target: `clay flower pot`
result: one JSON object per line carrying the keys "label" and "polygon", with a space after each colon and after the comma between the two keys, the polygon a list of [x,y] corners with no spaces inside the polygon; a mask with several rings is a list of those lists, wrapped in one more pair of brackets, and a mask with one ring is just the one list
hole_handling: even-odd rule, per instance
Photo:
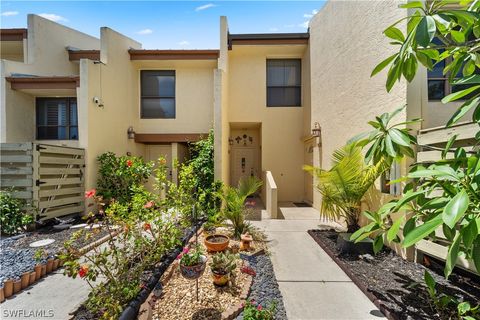
{"label": "clay flower pot", "polygon": [[57,258],[55,260],[54,258],[52,270],[54,271],[58,269],[60,260]]}
{"label": "clay flower pot", "polygon": [[18,279],[13,282],[13,294],[15,294],[21,291],[22,287],[22,283],[21,279]]}
{"label": "clay flower pot", "polygon": [[4,287],[0,287],[0,303],[4,301],[5,300],[4,291]]}
{"label": "clay flower pot", "polygon": [[37,280],[41,278],[42,276],[42,265],[40,264],[38,264],[34,266],[34,270],[36,275],[36,278]]}
{"label": "clay flower pot", "polygon": [[31,272],[29,276],[29,285],[30,285],[34,284],[37,279],[36,276],[36,272]]}
{"label": "clay flower pot", "polygon": [[44,277],[46,274],[47,268],[46,264],[42,264],[41,267],[41,277]]}
{"label": "clay flower pot", "polygon": [[228,273],[224,274],[215,272],[216,271],[212,270],[212,275],[213,283],[217,286],[224,286],[228,284],[230,278],[230,274]]}
{"label": "clay flower pot", "polygon": [[204,272],[206,267],[207,257],[202,255],[200,258],[202,262],[199,264],[191,266],[185,266],[180,263],[180,268],[181,274],[184,278],[192,280],[194,280],[200,277]]}
{"label": "clay flower pot", "polygon": [[29,283],[30,273],[32,272],[26,272],[21,275],[21,288],[23,289],[27,287],[28,287]]}
{"label": "clay flower pot", "polygon": [[5,298],[8,298],[13,295],[13,280],[11,279],[7,279],[9,280],[4,281],[4,294]]}
{"label": "clay flower pot", "polygon": [[53,268],[54,259],[52,258],[51,258],[47,260],[46,268],[46,272],[47,274],[52,272]]}
{"label": "clay flower pot", "polygon": [[228,236],[223,235],[219,234],[215,234],[206,237],[204,242],[206,247],[209,252],[213,252],[224,251],[228,246],[230,240]]}

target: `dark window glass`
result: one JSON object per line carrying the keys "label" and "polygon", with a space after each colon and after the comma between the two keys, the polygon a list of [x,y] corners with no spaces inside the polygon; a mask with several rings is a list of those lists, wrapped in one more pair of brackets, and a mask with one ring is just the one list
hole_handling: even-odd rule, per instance
{"label": "dark window glass", "polygon": [[446,80],[428,80],[428,96],[429,100],[441,100],[445,95],[445,86]]}
{"label": "dark window glass", "polygon": [[37,98],[36,103],[36,113],[37,135],[37,139],[54,140],[78,140],[78,122],[76,98]]}
{"label": "dark window glass", "polygon": [[141,118],[161,118],[168,119],[175,118],[175,71],[141,71]]}
{"label": "dark window glass", "polygon": [[271,59],[267,61],[267,106],[270,107],[295,106],[301,106],[301,59]]}

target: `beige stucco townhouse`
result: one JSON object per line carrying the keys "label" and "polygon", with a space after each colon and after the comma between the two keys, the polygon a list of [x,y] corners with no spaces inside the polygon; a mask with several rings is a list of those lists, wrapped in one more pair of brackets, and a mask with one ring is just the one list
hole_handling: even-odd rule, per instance
{"label": "beige stucco townhouse", "polygon": [[[242,176],[255,175],[264,180],[262,199],[272,216],[277,216],[277,202],[307,202],[318,208],[321,200],[313,187],[314,179],[302,170],[304,163],[329,168],[331,151],[341,146],[351,137],[368,129],[367,121],[384,112],[392,111],[405,104],[407,108],[396,117],[398,121],[421,117],[424,121],[411,127],[413,133],[418,134],[421,144],[442,144],[453,131],[462,132],[462,139],[472,138],[469,123],[447,130],[438,129],[454,111],[453,105],[442,105],[439,99],[452,90],[437,69],[429,72],[422,68],[412,83],[401,82],[388,94],[385,89],[385,73],[370,78],[371,69],[395,51],[381,32],[393,22],[406,16],[407,12],[398,8],[399,1],[330,1],[312,18],[308,32],[284,34],[230,34],[226,17],[220,19],[219,50],[144,50],[139,43],[106,27],[102,28],[98,39],[34,15],[28,15],[28,29],[2,29],[1,34],[1,142],[35,142],[85,148],[85,188],[95,187],[96,177],[96,157],[105,151],[142,156],[149,161],[165,155],[171,165],[176,158],[182,161],[188,157],[187,142],[197,140],[213,127],[215,135],[215,175],[219,179],[234,186]],[[400,185],[387,186],[385,182],[406,171],[408,162],[392,168],[390,175],[379,181],[366,206],[374,209],[380,202],[400,192]],[[438,152],[425,149],[418,153],[418,161],[429,161],[439,156]],[[172,168],[171,179],[175,182],[177,172]]]}

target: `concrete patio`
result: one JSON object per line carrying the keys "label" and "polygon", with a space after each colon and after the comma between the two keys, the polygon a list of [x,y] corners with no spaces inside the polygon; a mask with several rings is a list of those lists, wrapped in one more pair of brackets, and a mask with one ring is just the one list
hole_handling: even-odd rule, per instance
{"label": "concrete patio", "polygon": [[253,222],[254,225],[264,230],[270,240],[269,245],[272,255],[272,261],[289,319],[377,319],[384,317],[375,306],[357,287],[329,256],[323,251],[307,232],[307,230],[322,227],[342,228],[334,222],[320,220],[318,211],[314,208],[285,206],[280,208],[282,214],[285,219],[265,219]]}

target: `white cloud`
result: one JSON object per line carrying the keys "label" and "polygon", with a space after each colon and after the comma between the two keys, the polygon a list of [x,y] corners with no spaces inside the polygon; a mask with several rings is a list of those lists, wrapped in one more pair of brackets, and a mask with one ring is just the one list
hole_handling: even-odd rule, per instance
{"label": "white cloud", "polygon": [[207,4],[206,4],[195,8],[195,11],[200,11],[208,9],[216,6],[215,4],[211,3]]}
{"label": "white cloud", "polygon": [[185,40],[182,41],[177,44],[181,46],[183,47],[186,47],[190,45],[190,42],[189,42]]}
{"label": "white cloud", "polygon": [[308,20],[306,21],[305,21],[297,26],[304,28],[308,28],[309,24],[309,20]]}
{"label": "white cloud", "polygon": [[309,18],[309,19],[313,17],[314,15],[318,13],[318,10],[314,9],[311,13],[306,13],[302,16],[305,18]]}
{"label": "white cloud", "polygon": [[275,27],[272,27],[270,28],[269,29],[270,32],[275,32],[279,30],[279,29]]}
{"label": "white cloud", "polygon": [[6,12],[2,12],[1,15],[2,16],[14,16],[19,14],[19,12],[17,11],[4,11]]}
{"label": "white cloud", "polygon": [[145,35],[152,34],[153,32],[153,30],[151,29],[147,29],[149,28],[145,29],[135,32],[140,35]]}
{"label": "white cloud", "polygon": [[59,15],[58,15],[51,13],[42,13],[38,15],[44,18],[52,21],[57,22],[61,21],[66,22],[69,20],[65,18]]}

